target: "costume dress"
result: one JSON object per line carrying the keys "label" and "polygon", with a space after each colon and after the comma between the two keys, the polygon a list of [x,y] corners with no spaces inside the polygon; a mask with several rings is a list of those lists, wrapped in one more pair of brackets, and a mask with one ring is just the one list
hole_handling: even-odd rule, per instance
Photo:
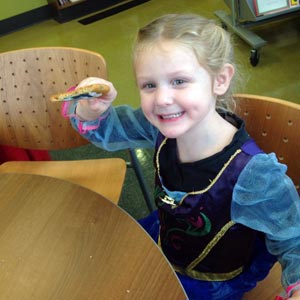
{"label": "costume dress", "polygon": [[[158,212],[140,221],[141,224],[158,243],[178,274],[190,299],[242,299],[242,295],[253,288],[257,281],[265,277],[276,260],[267,250],[260,234],[245,226],[234,222],[231,218],[231,202],[233,188],[241,171],[254,155],[262,152],[248,136],[244,130],[240,130],[231,144],[220,153],[204,161],[185,164],[178,163],[176,156],[176,140],[165,139],[162,135],[158,135],[155,157],[156,175],[155,196]],[[180,187],[180,191],[174,190],[176,186]]]}
{"label": "costume dress", "polygon": [[202,299],[217,300],[241,300],[244,292],[253,288],[257,281],[265,277],[276,259],[284,266],[282,279],[284,288],[300,280],[300,200],[292,181],[285,175],[286,167],[278,162],[274,154],[264,154],[249,137],[245,130],[243,122],[235,116],[230,114],[221,115],[238,128],[237,132],[232,142],[220,152],[207,159],[189,164],[183,164],[178,161],[176,153],[176,140],[166,139],[146,120],[140,109],[134,110],[126,106],[112,108],[105,119],[81,123],[74,115],[74,107],[67,107],[73,126],[84,136],[97,146],[109,150],[116,150],[140,147],[156,147],[154,160],[156,171],[156,185],[155,194],[158,210],[140,222],[158,243],[178,274],[190,300]]}

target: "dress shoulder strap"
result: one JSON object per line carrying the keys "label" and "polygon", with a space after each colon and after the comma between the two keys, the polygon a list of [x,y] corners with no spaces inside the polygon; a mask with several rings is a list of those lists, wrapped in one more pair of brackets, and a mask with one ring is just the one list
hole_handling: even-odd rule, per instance
{"label": "dress shoulder strap", "polygon": [[254,140],[255,139],[250,138],[242,145],[241,150],[250,155],[255,155],[260,153],[264,153],[264,151],[260,148],[259,147]]}

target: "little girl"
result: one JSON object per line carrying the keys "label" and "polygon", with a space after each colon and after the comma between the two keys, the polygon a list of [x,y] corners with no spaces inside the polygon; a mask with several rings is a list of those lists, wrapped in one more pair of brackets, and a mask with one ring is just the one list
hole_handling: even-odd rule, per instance
{"label": "little girl", "polygon": [[155,191],[156,211],[140,222],[157,242],[177,273],[190,300],[196,299],[207,300],[240,300],[245,292],[251,290],[257,282],[265,277],[276,260],[282,264],[282,283],[287,292],[282,299],[300,300],[300,200],[292,181],[285,175],[286,167],[278,162],[274,154],[265,154],[248,135],[243,121],[230,111],[230,88],[235,69],[232,61],[233,51],[227,32],[213,22],[196,15],[165,15],[139,30],[133,57],[134,67],[141,100],[141,109],[135,110],[127,106],[112,107],[111,104],[118,94],[111,83],[99,78],[86,78],[77,87],[98,83],[107,83],[111,90],[107,95],[87,101],[82,100],[65,107],[73,125],[82,135],[97,146],[109,150],[143,147],[155,147],[154,165],[156,170]]}

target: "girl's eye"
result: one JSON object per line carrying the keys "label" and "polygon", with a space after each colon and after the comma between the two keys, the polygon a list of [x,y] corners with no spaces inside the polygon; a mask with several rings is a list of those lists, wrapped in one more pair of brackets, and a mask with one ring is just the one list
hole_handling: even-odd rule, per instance
{"label": "girl's eye", "polygon": [[147,83],[143,85],[142,88],[145,89],[151,89],[155,88],[155,84],[151,83]]}
{"label": "girl's eye", "polygon": [[177,80],[173,80],[172,84],[175,86],[183,84],[185,81],[181,79],[175,79]]}

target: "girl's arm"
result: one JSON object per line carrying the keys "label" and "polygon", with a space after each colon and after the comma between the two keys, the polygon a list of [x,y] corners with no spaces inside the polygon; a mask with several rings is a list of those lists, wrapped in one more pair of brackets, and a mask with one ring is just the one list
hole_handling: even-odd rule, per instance
{"label": "girl's arm", "polygon": [[287,167],[279,163],[274,154],[258,154],[252,158],[240,175],[233,192],[232,213],[232,219],[236,222],[261,232],[265,233],[267,247],[270,253],[277,257],[282,266],[282,282],[285,289],[288,289],[289,293],[285,299],[300,287],[300,199],[293,183],[286,174]]}
{"label": "girl's arm", "polygon": [[97,146],[106,150],[111,151],[132,148],[145,148],[154,147],[156,138],[158,132],[156,128],[151,125],[144,116],[141,109],[134,109],[128,106],[112,107],[111,103],[118,96],[116,91],[111,83],[102,79],[93,77],[83,80],[77,87],[99,83],[103,83],[110,86],[110,92],[104,96],[87,100],[83,100],[68,102],[64,102],[63,107],[63,115],[69,118],[74,128],[84,137]]}

